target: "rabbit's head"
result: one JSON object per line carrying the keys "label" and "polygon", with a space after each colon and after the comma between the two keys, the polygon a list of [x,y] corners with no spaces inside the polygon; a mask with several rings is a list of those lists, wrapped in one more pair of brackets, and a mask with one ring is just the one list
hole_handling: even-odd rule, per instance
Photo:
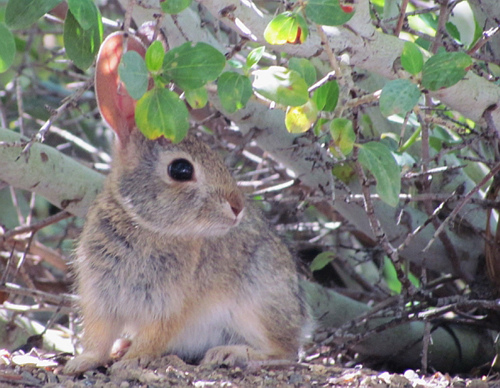
{"label": "rabbit's head", "polygon": [[[192,134],[176,145],[163,137],[152,140],[147,139],[136,127],[134,118],[135,102],[128,94],[118,75],[118,67],[123,49],[123,33],[116,33],[109,36],[101,47],[96,65],[96,92],[99,108],[103,117],[117,135],[114,160],[109,183],[114,198],[123,208],[139,228],[167,236],[198,237],[221,236],[239,223],[244,215],[245,201],[243,195],[219,156],[197,137]],[[145,49],[141,42],[130,35],[127,42],[128,50],[134,50],[144,56]]]}

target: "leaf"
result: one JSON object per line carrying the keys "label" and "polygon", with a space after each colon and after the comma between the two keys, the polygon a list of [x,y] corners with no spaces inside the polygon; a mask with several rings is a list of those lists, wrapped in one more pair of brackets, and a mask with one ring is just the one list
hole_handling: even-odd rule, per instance
{"label": "leaf", "polygon": [[248,69],[249,69],[260,61],[265,51],[265,46],[261,46],[252,50],[251,50],[247,57],[246,61],[246,65]]}
{"label": "leaf", "polygon": [[338,101],[340,90],[338,84],[336,80],[331,81],[327,82],[314,91],[312,98],[315,102],[318,109],[323,111],[330,112],[336,108]]}
{"label": "leaf", "polygon": [[276,66],[272,66],[266,69],[253,71],[254,78],[253,87],[258,93],[267,98],[280,104],[287,106],[300,106],[305,104],[309,100],[308,90],[308,86],[305,80],[295,71],[282,67]]}
{"label": "leaf", "polygon": [[401,64],[404,69],[411,74],[414,75],[420,72],[422,69],[424,61],[422,53],[416,44],[408,41],[407,40],[404,44],[403,50],[401,56]]}
{"label": "leaf", "polygon": [[264,31],[264,38],[269,44],[276,45],[282,45],[287,43],[296,44],[301,44],[306,40],[308,33],[308,28],[307,23],[301,15],[290,12],[285,12],[273,18]]}
{"label": "leaf", "polygon": [[160,71],[162,67],[165,53],[162,43],[159,41],[154,41],[148,48],[145,55],[145,61],[147,69],[152,72],[155,73]]}
{"label": "leaf", "polygon": [[63,36],[65,49],[68,56],[78,68],[85,70],[91,66],[102,42],[103,33],[103,29],[100,12],[97,9],[95,25],[86,30],[83,29],[70,11],[68,10],[64,25],[64,32]]}
{"label": "leaf", "polygon": [[217,85],[218,96],[225,111],[229,113],[233,113],[245,106],[249,100],[252,94],[252,85],[250,79],[243,75],[233,72],[224,72],[218,80]]}
{"label": "leaf", "polygon": [[185,94],[185,98],[186,100],[193,109],[200,109],[207,105],[208,99],[208,95],[207,91],[205,87],[200,88],[186,91]]}
{"label": "leaf", "polygon": [[98,15],[98,10],[96,6],[92,0],[68,0],[68,5],[69,9],[74,17],[77,21],[80,26],[85,30],[87,30],[95,25]]}
{"label": "leaf", "polygon": [[400,114],[404,115],[408,112],[412,110],[417,103],[421,93],[417,85],[406,79],[397,79],[388,82],[382,89],[379,101],[380,111],[386,117],[396,114]]}
{"label": "leaf", "polygon": [[395,159],[389,149],[384,144],[377,142],[369,142],[358,146],[359,150],[358,159],[362,166],[371,172],[376,180],[376,190],[379,195],[381,200],[394,207],[398,205],[401,188],[400,170]]}
{"label": "leaf", "polygon": [[167,82],[172,81],[183,90],[190,90],[200,88],[210,81],[214,81],[220,74],[224,68],[226,62],[225,56],[212,46],[201,42],[194,44],[188,42],[173,49],[166,53],[163,62],[164,78]]}
{"label": "leaf", "polygon": [[177,14],[187,8],[191,5],[192,0],[164,0],[160,2],[160,5],[162,9],[165,13],[172,14]]}
{"label": "leaf", "polygon": [[16,52],[16,48],[15,41],[14,37],[10,30],[2,23],[0,23],[0,73],[5,72],[12,64],[14,60]]}
{"label": "leaf", "polygon": [[461,40],[460,32],[455,24],[451,22],[447,22],[445,25],[447,32],[456,40],[460,42]]}
{"label": "leaf", "polygon": [[307,58],[298,58],[292,57],[294,58],[290,58],[288,68],[297,71],[304,79],[309,86],[313,85],[316,81],[317,78],[316,69]]}
{"label": "leaf", "polygon": [[162,136],[176,143],[180,142],[186,135],[189,127],[189,115],[186,107],[177,94],[164,88],[153,88],[144,94],[144,96],[137,102],[135,114],[136,125],[145,136],[150,139],[155,139]]}
{"label": "leaf", "polygon": [[302,133],[308,130],[311,126],[317,120],[318,111],[313,101],[309,100],[306,104],[296,107],[288,107],[285,118],[285,124],[288,132],[293,133]]}
{"label": "leaf", "polygon": [[308,0],[306,4],[305,10],[307,18],[308,18],[315,23],[328,26],[336,26],[344,24],[351,19],[354,14],[354,7],[346,7],[344,12],[344,8],[340,5],[339,0]]}
{"label": "leaf", "polygon": [[123,55],[118,69],[120,78],[124,82],[128,92],[133,99],[138,100],[145,94],[148,88],[148,73],[145,62],[141,55],[135,51],[128,51]]}
{"label": "leaf", "polygon": [[311,272],[317,271],[322,269],[325,267],[335,259],[335,253],[333,252],[327,251],[319,254],[314,258],[310,265],[310,268]]}
{"label": "leaf", "polygon": [[433,55],[424,65],[422,71],[422,86],[427,89],[433,91],[452,86],[463,79],[472,63],[472,59],[466,54],[462,52],[444,52]]}
{"label": "leaf", "polygon": [[63,0],[9,0],[6,7],[5,14],[5,24],[11,29],[22,29],[28,27],[35,22],[46,13],[50,11]]}
{"label": "leaf", "polygon": [[[353,127],[352,121],[344,118],[336,118],[331,121],[330,127],[330,132],[333,140],[344,156],[345,156],[351,153],[356,140],[356,136]],[[330,149],[335,156],[339,156],[333,146]]]}

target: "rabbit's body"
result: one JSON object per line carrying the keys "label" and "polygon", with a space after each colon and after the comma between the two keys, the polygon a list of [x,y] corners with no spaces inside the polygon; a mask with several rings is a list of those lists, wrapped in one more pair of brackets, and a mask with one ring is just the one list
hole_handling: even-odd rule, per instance
{"label": "rabbit's body", "polygon": [[[166,353],[176,354],[186,359],[215,363],[244,364],[251,359],[295,358],[307,332],[309,318],[299,285],[295,264],[288,250],[263,219],[258,209],[247,202],[218,155],[192,134],[177,145],[163,139],[148,140],[136,129],[125,132],[115,128],[120,140],[111,172],[101,193],[90,210],[77,250],[75,269],[84,322],[84,353],[67,363],[66,373],[76,373],[107,362],[112,344],[124,332],[132,334],[132,345],[124,356],[125,360],[139,358],[147,361]],[[99,101],[102,112],[104,102]]]}

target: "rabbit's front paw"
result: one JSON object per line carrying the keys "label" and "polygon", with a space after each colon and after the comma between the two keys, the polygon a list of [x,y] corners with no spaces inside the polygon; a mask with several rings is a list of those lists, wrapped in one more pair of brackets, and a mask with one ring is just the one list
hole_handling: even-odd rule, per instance
{"label": "rabbit's front paw", "polygon": [[91,369],[95,368],[105,363],[106,361],[90,353],[84,353],[67,362],[63,370],[63,374],[74,375],[79,374]]}
{"label": "rabbit's front paw", "polygon": [[219,346],[208,350],[201,363],[204,365],[214,365],[237,366],[243,367],[247,366],[250,360],[257,360],[266,358],[254,349],[244,345],[230,345],[228,346]]}

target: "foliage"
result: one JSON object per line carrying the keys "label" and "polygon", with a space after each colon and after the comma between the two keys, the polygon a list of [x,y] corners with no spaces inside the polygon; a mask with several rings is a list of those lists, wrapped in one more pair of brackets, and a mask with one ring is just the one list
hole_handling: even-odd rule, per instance
{"label": "foliage", "polygon": [[[436,299],[423,297],[439,289],[414,280],[425,272],[431,284],[445,276],[449,294],[468,295],[483,254],[493,284],[500,284],[500,274],[495,272],[498,247],[494,237],[498,215],[494,210],[499,160],[498,144],[500,45],[492,17],[474,2],[448,0],[435,7],[428,1],[359,0],[355,2],[334,0],[308,0],[293,2],[252,2],[253,6],[185,0],[170,0],[153,9],[158,16],[143,36],[158,36],[158,40],[149,43],[144,58],[132,50],[123,55],[119,74],[129,94],[136,100],[136,124],[148,138],[165,137],[179,143],[191,127],[229,139],[236,132],[248,141],[253,135],[259,145],[283,164],[266,159],[266,152],[232,164],[242,177],[254,176],[249,183],[263,199],[278,200],[292,198],[297,201],[283,218],[297,223],[296,244],[299,251],[317,241],[323,252],[312,262],[314,273],[333,268],[348,286],[358,282],[365,293],[363,299],[381,301],[397,289],[405,299],[418,294],[420,311],[430,308]],[[111,4],[89,0],[10,0],[0,3],[0,83],[5,86],[0,92],[1,126],[46,141],[70,155],[100,168],[110,162],[106,147],[109,132],[95,120],[96,107],[92,90],[92,66],[104,36],[121,27],[109,21],[128,19]],[[0,223],[12,230],[18,221],[15,211],[0,210]],[[168,23],[172,35],[162,42],[163,33],[154,23]],[[35,213],[34,206],[24,199],[18,205],[24,212]],[[44,202],[35,209],[40,216],[49,214],[50,206]],[[69,249],[70,241],[58,245],[51,241],[47,245]],[[234,131],[220,132],[229,123]],[[304,233],[301,225],[315,225]],[[230,149],[241,150],[246,144],[238,144]],[[451,277],[461,278],[464,282],[452,282]],[[220,112],[226,120],[216,120]],[[199,23],[185,21],[195,17]]]}

